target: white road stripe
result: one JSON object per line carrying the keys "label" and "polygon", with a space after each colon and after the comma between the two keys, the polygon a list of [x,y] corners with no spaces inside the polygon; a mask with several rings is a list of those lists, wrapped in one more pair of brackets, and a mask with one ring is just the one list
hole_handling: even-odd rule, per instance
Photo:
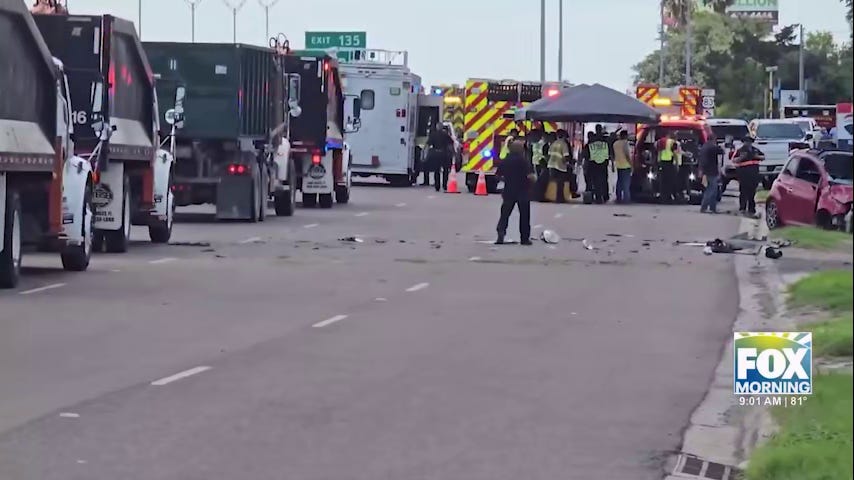
{"label": "white road stripe", "polygon": [[420,283],[412,286],[406,289],[406,292],[415,292],[423,289],[428,287],[430,283],[423,282],[425,283]]}
{"label": "white road stripe", "polygon": [[110,271],[114,273],[118,273],[122,271],[119,269],[111,269]]}
{"label": "white road stripe", "polygon": [[80,416],[79,414],[70,412],[61,412],[59,415],[60,417],[65,418],[79,418]]}
{"label": "white road stripe", "polygon": [[28,290],[23,291],[18,294],[22,295],[27,295],[41,292],[54,289],[60,288],[67,285],[66,283],[57,283],[35,288]]}
{"label": "white road stripe", "polygon": [[556,213],[553,217],[557,219],[562,217],[563,215],[563,213]]}
{"label": "white road stripe", "polygon": [[375,301],[380,302],[386,302],[387,300],[387,298],[382,297],[379,297],[375,298]]}
{"label": "white road stripe", "polygon": [[469,258],[469,261],[476,262],[481,260],[481,257],[477,256],[473,256]]}
{"label": "white road stripe", "polygon": [[436,196],[434,195],[431,195],[427,196],[427,199],[431,199],[431,200],[436,198]]}
{"label": "white road stripe", "polygon": [[544,226],[541,224],[537,224],[536,226],[535,224],[533,228],[536,229],[542,228]]}
{"label": "white road stripe", "polygon": [[333,324],[349,317],[346,315],[337,315],[312,325],[312,327],[317,328],[321,328]]}
{"label": "white road stripe", "polygon": [[316,227],[320,225],[317,223],[314,223],[310,224],[304,225],[304,228],[308,229]]}
{"label": "white road stripe", "polygon": [[261,241],[261,238],[259,237],[251,237],[249,238],[248,238],[239,242],[241,244],[246,244],[253,243]]}
{"label": "white road stripe", "polygon": [[209,366],[198,366],[161,379],[151,382],[151,385],[156,386],[163,386],[176,381],[207,371],[212,368]]}
{"label": "white road stripe", "polygon": [[369,215],[369,212],[360,212],[354,215],[357,217],[363,217]]}
{"label": "white road stripe", "polygon": [[408,204],[404,203],[399,203],[394,206],[398,207],[404,207]]}
{"label": "white road stripe", "polygon": [[155,259],[157,260],[152,260],[147,263],[151,264],[163,264],[172,262],[177,260],[177,258],[171,257],[164,257],[166,258]]}

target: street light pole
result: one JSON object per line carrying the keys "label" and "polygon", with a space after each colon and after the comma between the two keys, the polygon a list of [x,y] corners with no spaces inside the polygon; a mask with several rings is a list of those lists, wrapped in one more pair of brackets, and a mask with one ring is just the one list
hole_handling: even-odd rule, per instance
{"label": "street light pole", "polygon": [[269,17],[270,9],[281,0],[258,0],[259,4],[264,8],[265,14],[265,31],[266,39],[270,39]]}
{"label": "street light pole", "polygon": [[195,18],[196,8],[203,0],[184,0],[190,6],[191,10],[191,42],[194,43],[195,41]]}
{"label": "street light pole", "polygon": [[805,33],[803,24],[799,24],[799,29],[799,91],[800,101],[805,104],[806,103],[805,78],[805,60],[804,56],[805,50]]}
{"label": "street light pole", "polygon": [[138,0],[138,27],[139,39],[142,40],[142,0]]}
{"label": "street light pole", "polygon": [[660,0],[660,28],[659,32],[660,36],[659,65],[659,85],[664,85],[665,56],[665,32],[664,17],[665,13],[664,0]]}
{"label": "street light pole", "polygon": [[246,0],[222,0],[225,5],[232,9],[233,23],[233,43],[237,44],[236,27],[237,12],[246,4]]}
{"label": "street light pole", "polygon": [[545,27],[546,25],[546,14],[545,10],[546,6],[546,0],[541,0],[541,7],[540,30],[540,81],[545,82],[546,75],[545,74],[545,59],[546,37]]}
{"label": "street light pole", "polygon": [[563,35],[564,13],[563,9],[564,5],[564,0],[558,0],[559,4],[559,30],[558,35],[559,39],[558,52],[558,82],[563,82]]}
{"label": "street light pole", "polygon": [[686,30],[685,63],[685,79],[686,85],[692,85],[692,38],[693,34],[692,17],[692,7],[693,3],[687,3],[685,14]]}
{"label": "street light pole", "polygon": [[773,98],[774,86],[773,81],[774,73],[778,70],[778,66],[770,66],[765,68],[769,75],[769,79],[767,99],[767,103],[766,118],[773,118]]}

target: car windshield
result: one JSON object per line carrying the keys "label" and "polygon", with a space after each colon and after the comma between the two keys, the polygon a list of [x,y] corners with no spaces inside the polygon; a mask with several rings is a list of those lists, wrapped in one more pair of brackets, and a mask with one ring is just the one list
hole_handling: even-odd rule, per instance
{"label": "car windshield", "polygon": [[852,184],[852,177],[854,177],[854,163],[852,163],[852,154],[839,152],[840,153],[829,153],[824,155],[822,159],[831,181],[837,183]]}
{"label": "car windshield", "polygon": [[811,131],[810,121],[800,120],[799,120],[794,122],[794,123],[800,127],[802,131],[806,133],[807,132]]}
{"label": "car windshield", "polygon": [[791,123],[762,123],[758,125],[756,138],[769,139],[800,139],[804,136],[804,132],[797,124]]}
{"label": "car windshield", "polygon": [[723,124],[721,125],[714,125],[710,127],[719,141],[724,141],[727,136],[731,136],[734,140],[740,140],[749,134],[748,129],[746,125]]}

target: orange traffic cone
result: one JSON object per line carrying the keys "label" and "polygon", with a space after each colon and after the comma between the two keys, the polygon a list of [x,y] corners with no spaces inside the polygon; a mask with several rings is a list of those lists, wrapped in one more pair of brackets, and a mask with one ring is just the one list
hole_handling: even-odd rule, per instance
{"label": "orange traffic cone", "polygon": [[447,186],[446,193],[460,194],[460,192],[458,188],[457,175],[456,169],[454,164],[452,163],[448,181]]}
{"label": "orange traffic cone", "polygon": [[482,169],[479,174],[474,195],[484,196],[488,195],[485,175]]}

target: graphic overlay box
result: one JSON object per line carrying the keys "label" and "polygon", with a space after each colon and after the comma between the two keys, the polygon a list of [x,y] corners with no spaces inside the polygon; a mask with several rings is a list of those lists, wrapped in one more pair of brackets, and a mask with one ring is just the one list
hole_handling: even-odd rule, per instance
{"label": "graphic overlay box", "polygon": [[734,332],[734,395],[812,395],[812,332]]}

